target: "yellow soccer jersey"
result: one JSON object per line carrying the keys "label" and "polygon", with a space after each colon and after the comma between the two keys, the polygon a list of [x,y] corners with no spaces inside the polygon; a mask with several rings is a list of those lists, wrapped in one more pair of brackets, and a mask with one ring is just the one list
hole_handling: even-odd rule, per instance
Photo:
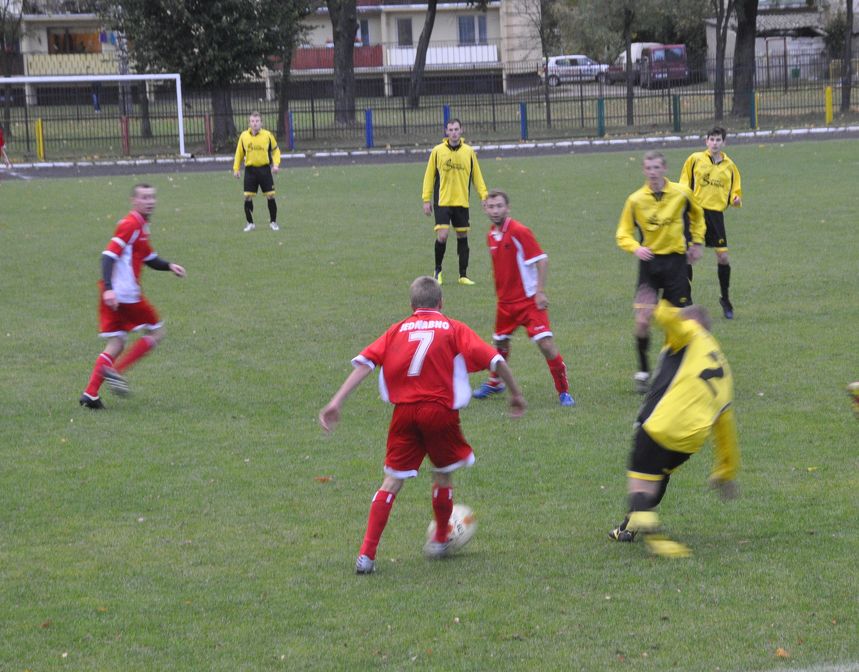
{"label": "yellow soccer jersey", "polygon": [[462,141],[454,148],[450,147],[447,138],[432,150],[427,166],[423,182],[422,197],[424,203],[432,202],[443,207],[469,207],[470,186],[473,182],[481,201],[487,199],[488,193],[475,153],[471,147]]}
{"label": "yellow soccer jersey", "polygon": [[263,128],[254,136],[249,129],[241,134],[238,141],[233,166],[233,172],[238,172],[243,158],[246,166],[255,167],[272,165],[279,166],[281,158],[280,152],[274,135]]}
{"label": "yellow soccer jersey", "polygon": [[736,197],[742,197],[740,173],[736,165],[726,154],[722,153],[722,159],[718,164],[714,163],[709,152],[705,150],[691,154],[684,164],[678,182],[692,190],[700,205],[707,210],[724,211],[731,205]]}
{"label": "yellow soccer jersey", "polygon": [[712,432],[714,436],[716,466],[713,475],[721,480],[731,480],[735,477],[739,463],[739,453],[733,409],[733,380],[730,367],[716,339],[695,320],[682,319],[680,310],[663,299],[653,315],[666,332],[666,341],[652,385],[639,414],[639,420],[647,433],[662,446],[674,451],[691,454],[698,451]]}
{"label": "yellow soccer jersey", "polygon": [[[617,245],[624,250],[632,253],[640,246],[648,247],[655,255],[686,253],[687,247],[685,232],[688,226],[692,242],[703,244],[705,231],[703,212],[688,188],[666,179],[662,193],[654,193],[647,184],[628,197],[621,215],[616,234]],[[640,232],[641,242],[635,239],[635,228]]]}

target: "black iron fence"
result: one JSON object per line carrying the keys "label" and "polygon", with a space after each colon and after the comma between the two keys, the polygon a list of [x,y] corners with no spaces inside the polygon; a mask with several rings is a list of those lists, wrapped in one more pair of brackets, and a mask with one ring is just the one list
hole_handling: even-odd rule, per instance
{"label": "black iron fence", "polygon": [[[477,143],[664,132],[695,132],[709,127],[715,121],[714,63],[705,63],[644,89],[639,83],[632,87],[630,124],[627,88],[623,73],[605,72],[564,78],[552,87],[540,75],[539,63],[506,64],[484,62],[477,65],[428,69],[419,106],[410,106],[407,96],[410,71],[363,68],[357,75],[356,106],[340,119],[335,118],[331,71],[294,72],[285,85],[287,106],[282,110],[279,101],[283,81],[279,74],[232,86],[232,119],[238,131],[244,128],[251,110],[260,110],[267,128],[281,128],[280,145],[287,150],[427,145],[439,140],[445,121],[453,116],[463,120],[467,137]],[[178,151],[179,124],[175,90],[171,82],[3,85],[0,77],[0,119],[6,131],[8,150],[13,159],[78,159],[125,156],[175,155]],[[734,130],[832,123],[841,102],[841,62],[818,55],[790,55],[786,58],[761,58],[755,65],[753,90],[739,95],[739,110],[735,109],[732,63],[725,63],[724,124]],[[215,120],[209,91],[183,91],[184,138],[187,152],[198,154],[231,152],[231,147],[217,148],[214,141]],[[855,62],[850,111],[843,119],[859,118],[859,63]]]}

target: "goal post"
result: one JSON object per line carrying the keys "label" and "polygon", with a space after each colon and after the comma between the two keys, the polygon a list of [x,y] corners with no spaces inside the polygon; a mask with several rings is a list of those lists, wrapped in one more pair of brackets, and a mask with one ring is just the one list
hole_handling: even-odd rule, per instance
{"label": "goal post", "polygon": [[[0,119],[9,120],[8,110],[14,105],[16,120],[23,123],[29,148],[30,121],[33,116],[41,118],[41,114],[34,112],[34,108],[41,110],[64,109],[63,120],[75,123],[75,113],[68,110],[82,107],[90,112],[88,116],[81,115],[79,108],[76,114],[77,128],[82,133],[87,120],[93,119],[92,113],[101,113],[100,97],[106,100],[118,99],[120,116],[124,118],[131,103],[130,84],[141,84],[145,87],[141,98],[146,97],[146,108],[148,114],[150,97],[154,97],[154,87],[159,82],[171,82],[175,91],[175,112],[171,109],[167,114],[176,118],[179,155],[183,157],[191,156],[186,150],[185,139],[186,132],[182,94],[181,75],[174,73],[140,74],[119,75],[109,74],[87,75],[27,76],[0,77]],[[24,86],[24,101],[15,101],[14,94],[10,95],[11,100],[6,101],[7,93],[14,86],[19,89]],[[116,92],[108,92],[101,87],[112,84],[116,85]],[[128,144],[127,130],[122,137],[123,144]],[[87,99],[86,104],[81,105],[81,95]],[[96,131],[96,135],[104,135],[104,131]],[[87,90],[82,93],[82,85]],[[127,129],[127,121],[123,127]]]}

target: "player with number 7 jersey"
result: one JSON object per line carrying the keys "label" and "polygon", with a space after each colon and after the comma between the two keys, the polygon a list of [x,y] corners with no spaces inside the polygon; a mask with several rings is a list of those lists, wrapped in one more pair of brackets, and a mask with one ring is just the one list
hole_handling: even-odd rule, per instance
{"label": "player with number 7 jersey", "polygon": [[472,394],[467,374],[488,368],[500,375],[508,387],[512,417],[521,415],[526,405],[520,389],[503,357],[466,325],[442,314],[442,289],[432,277],[424,276],[413,281],[410,292],[413,314],[396,323],[351,361],[354,369],[318,416],[324,431],[331,431],[340,419],[340,410],[345,399],[374,369],[379,368],[379,388],[382,399],[395,405],[389,429],[384,466],[384,479],[372,502],[365,537],[356,562],[356,573],[367,574],[374,572],[376,551],[396,496],[405,480],[416,477],[425,456],[430,458],[433,474],[432,504],[437,533],[424,549],[429,557],[443,557],[451,549],[447,543],[448,526],[453,508],[452,473],[475,462],[474,453],[462,433],[458,409],[467,405]]}

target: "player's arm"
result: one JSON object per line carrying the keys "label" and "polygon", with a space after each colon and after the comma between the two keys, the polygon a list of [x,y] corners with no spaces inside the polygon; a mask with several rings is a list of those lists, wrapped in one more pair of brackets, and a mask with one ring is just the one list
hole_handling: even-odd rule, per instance
{"label": "player's arm", "polygon": [[472,173],[472,181],[476,189],[482,203],[485,203],[488,197],[488,191],[479,164],[476,153],[472,152],[472,164],[473,168]]}
{"label": "player's arm", "polygon": [[437,150],[435,147],[431,153],[426,168],[422,186],[422,196],[423,208],[426,215],[431,215],[433,191],[436,173],[437,155]]}
{"label": "player's arm", "polygon": [[243,142],[243,132],[239,138],[234,158],[233,172],[236,177],[239,177],[240,171],[241,163],[245,155],[245,152]]}
{"label": "player's arm", "polygon": [[736,478],[739,467],[740,459],[735,416],[733,409],[730,405],[720,415],[714,424],[713,430],[714,438],[714,467],[709,480],[712,486],[718,488],[723,499],[730,499],[737,495]]}
{"label": "player's arm", "polygon": [[548,256],[544,255],[542,258],[538,259],[535,263],[537,274],[537,286],[534,298],[535,304],[538,309],[543,310],[547,309],[549,304],[545,289],[548,273]]}
{"label": "player's arm", "polygon": [[731,169],[732,171],[732,182],[731,191],[729,199],[731,205],[735,207],[742,207],[742,193],[740,173],[736,165],[732,163]]}
{"label": "player's arm", "polygon": [[144,258],[144,263],[150,268],[157,271],[170,271],[179,277],[185,277],[186,273],[185,269],[179,265],[165,260],[154,253],[145,259]]}
{"label": "player's arm", "polygon": [[[635,255],[640,259],[647,260],[653,256],[649,249],[641,245],[634,237],[634,208],[632,198],[627,199],[620,217],[616,234],[616,239],[618,246],[622,249]],[[649,257],[645,252],[639,252],[639,249],[645,250],[650,253]]]}
{"label": "player's arm", "polygon": [[514,377],[509,366],[501,356],[498,354],[490,365],[490,369],[494,371],[503,381],[506,385],[510,396],[510,416],[514,418],[521,417],[527,407],[522,391]]}
{"label": "player's arm", "polygon": [[116,259],[115,255],[108,251],[102,252],[101,261],[102,282],[104,287],[102,298],[104,302],[111,310],[115,310],[118,306],[118,302],[114,291],[112,287],[112,274]]}
{"label": "player's arm", "polygon": [[688,157],[683,166],[679,177],[678,182],[691,190],[692,188],[693,174],[695,163],[693,154]]}
{"label": "player's arm", "polygon": [[318,418],[320,425],[326,433],[333,431],[340,419],[342,405],[345,400],[361,383],[373,370],[371,366],[361,363],[356,363],[355,367],[328,403],[320,412]]}
{"label": "player's arm", "polygon": [[275,174],[280,170],[281,157],[281,153],[274,134],[269,133],[271,145],[271,156],[272,170]]}

